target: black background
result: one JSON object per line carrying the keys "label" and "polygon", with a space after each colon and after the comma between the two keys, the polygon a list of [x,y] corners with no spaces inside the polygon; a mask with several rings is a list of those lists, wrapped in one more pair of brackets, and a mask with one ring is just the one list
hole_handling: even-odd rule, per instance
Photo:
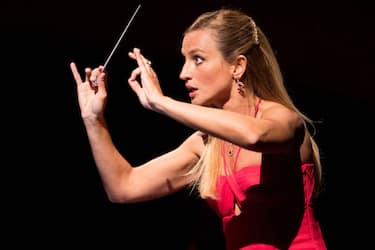
{"label": "black background", "polygon": [[192,197],[185,191],[154,201],[137,204],[115,205],[107,200],[89,150],[89,146],[79,113],[74,82],[68,64],[75,60],[82,73],[85,66],[93,67],[104,62],[138,4],[142,6],[107,68],[109,75],[109,94],[107,117],[114,141],[121,153],[136,165],[175,147],[192,131],[170,119],[143,109],[127,85],[127,78],[136,64],[127,57],[127,52],[137,46],[153,63],[153,68],[157,71],[165,94],[188,101],[183,82],[178,77],[182,62],[180,46],[183,31],[200,13],[223,6],[239,7],[251,15],[269,38],[275,50],[285,77],[287,88],[298,107],[317,123],[317,141],[321,147],[325,181],[325,189],[318,202],[317,212],[329,249],[364,249],[371,240],[366,228],[372,226],[372,185],[370,172],[373,166],[371,159],[374,100],[373,96],[374,48],[375,36],[373,19],[374,7],[370,4],[346,1],[194,1],[72,1],[16,1],[3,1],[1,8],[1,65],[3,148],[2,179],[4,195],[2,199],[3,235],[14,247],[24,244],[41,248],[100,246],[105,249],[219,249],[222,242],[218,220],[199,199]]}

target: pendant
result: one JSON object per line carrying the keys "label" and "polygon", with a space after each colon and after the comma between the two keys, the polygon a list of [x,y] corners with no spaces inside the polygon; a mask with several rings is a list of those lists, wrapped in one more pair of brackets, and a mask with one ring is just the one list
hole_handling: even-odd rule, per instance
{"label": "pendant", "polygon": [[231,143],[229,146],[228,152],[228,156],[231,157],[232,157],[234,152],[233,148],[233,144]]}

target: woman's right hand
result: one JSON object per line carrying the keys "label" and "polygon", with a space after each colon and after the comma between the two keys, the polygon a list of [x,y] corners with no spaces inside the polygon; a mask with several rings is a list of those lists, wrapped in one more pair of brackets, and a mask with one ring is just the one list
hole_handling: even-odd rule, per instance
{"label": "woman's right hand", "polygon": [[104,112],[106,104],[107,98],[107,93],[106,89],[107,83],[106,73],[104,71],[104,66],[99,66],[93,70],[89,68],[85,68],[85,78],[83,82],[80,75],[74,62],[71,62],[70,67],[77,85],[77,91],[79,104],[81,112],[81,116],[84,121],[94,121],[100,119],[104,119]]}

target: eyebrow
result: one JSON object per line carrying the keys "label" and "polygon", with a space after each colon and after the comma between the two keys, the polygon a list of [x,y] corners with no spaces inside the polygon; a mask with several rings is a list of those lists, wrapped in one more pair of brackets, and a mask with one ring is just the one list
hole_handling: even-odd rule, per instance
{"label": "eyebrow", "polygon": [[194,49],[188,52],[187,54],[191,56],[199,52],[205,52],[203,50],[198,48],[199,49]]}

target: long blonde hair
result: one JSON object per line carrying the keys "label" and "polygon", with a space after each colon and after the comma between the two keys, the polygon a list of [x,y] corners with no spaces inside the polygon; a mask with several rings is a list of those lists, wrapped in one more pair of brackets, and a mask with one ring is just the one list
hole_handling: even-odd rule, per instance
{"label": "long blonde hair", "polygon": [[[309,134],[313,150],[314,163],[316,167],[315,172],[316,192],[321,184],[322,174],[319,149],[308,128],[309,124],[315,129],[313,121],[297,109],[286,90],[280,68],[271,46],[267,38],[251,17],[239,10],[223,8],[219,10],[205,13],[198,17],[192,25],[185,31],[185,35],[190,32],[195,30],[208,29],[214,31],[215,41],[225,60],[231,62],[239,55],[245,55],[247,59],[247,69],[241,80],[245,84],[245,88],[249,89],[262,99],[279,103],[296,112],[303,118],[305,126],[305,131]],[[216,199],[216,183],[220,173],[220,153],[222,141],[209,135],[206,142],[206,148],[198,163],[194,166],[190,172],[196,174],[197,178],[192,184],[197,187],[202,198],[209,198]]]}

